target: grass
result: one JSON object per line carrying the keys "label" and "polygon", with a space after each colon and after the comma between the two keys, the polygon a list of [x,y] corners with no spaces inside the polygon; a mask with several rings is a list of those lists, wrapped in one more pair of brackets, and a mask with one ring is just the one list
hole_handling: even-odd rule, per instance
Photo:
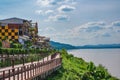
{"label": "grass", "polygon": [[74,57],[73,55],[69,54],[68,54],[66,50],[62,50],[60,51],[62,58],[62,67],[58,70],[46,78],[45,80],[120,80],[115,77],[111,76],[109,72],[101,65],[97,66],[95,66],[93,62],[86,62],[81,58]]}

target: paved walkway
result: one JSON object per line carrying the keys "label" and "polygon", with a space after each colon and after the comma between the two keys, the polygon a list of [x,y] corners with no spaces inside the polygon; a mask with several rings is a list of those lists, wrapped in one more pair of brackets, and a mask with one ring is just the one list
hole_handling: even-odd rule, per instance
{"label": "paved walkway", "polygon": [[[51,55],[48,56],[44,58],[39,61],[40,62],[51,60]],[[2,68],[0,68],[0,72],[6,70],[12,69],[12,66],[8,67]],[[18,64],[20,65],[15,65],[14,68],[21,67],[23,66],[23,64]],[[32,63],[30,61],[29,63],[25,63],[24,65],[29,65]],[[57,55],[56,58],[59,58],[60,56],[61,55]],[[32,62],[34,63],[38,63],[38,61],[34,61],[36,62]]]}
{"label": "paved walkway", "polygon": [[[36,61],[31,64],[42,63],[44,60],[44,62],[48,62],[44,64],[44,65],[37,68],[34,66],[35,68],[32,69],[34,70],[29,70],[24,72],[26,73],[21,73],[21,71],[18,75],[19,75],[19,80],[26,80],[25,77],[25,76],[30,75],[28,76],[33,75],[34,77],[34,74],[38,74],[41,75],[39,74],[46,72],[44,71],[48,71],[55,68],[60,65],[59,60],[55,60],[54,62],[54,59],[59,59],[60,58],[60,54],[56,54],[58,55],[52,55],[54,56],[50,55],[51,56],[45,57],[45,58],[40,60],[39,62],[37,61]],[[7,74],[8,76],[8,73],[12,74],[14,73],[11,73],[8,71],[14,69],[11,67],[7,67],[5,68],[1,68],[0,71],[0,75],[3,76],[3,71],[5,71],[5,76]],[[23,64],[18,64],[20,65],[15,65],[14,68],[16,73],[18,70],[16,69],[20,68],[20,70],[23,66]],[[10,79],[8,78],[4,79],[6,80],[18,80],[17,75],[15,75],[15,77],[11,76]],[[28,63],[25,63],[24,66],[25,66],[29,65],[30,67],[31,63],[32,62]],[[35,70],[39,70],[38,73],[32,72],[30,72]],[[50,61],[53,60],[52,64],[51,61],[49,64],[49,60]],[[22,77],[24,79],[21,79],[21,75]],[[28,70],[30,68],[29,66]],[[51,67],[49,66],[52,65]],[[25,74],[28,73],[27,75]],[[41,67],[41,71],[40,69]]]}

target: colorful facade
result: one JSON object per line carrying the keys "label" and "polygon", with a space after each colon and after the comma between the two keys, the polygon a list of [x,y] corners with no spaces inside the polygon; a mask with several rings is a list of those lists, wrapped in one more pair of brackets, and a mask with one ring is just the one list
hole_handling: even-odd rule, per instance
{"label": "colorful facade", "polygon": [[7,38],[7,39],[12,40],[18,40],[18,31],[20,31],[16,28],[12,29],[14,28],[7,27],[9,26],[7,25],[3,26],[0,26],[0,40],[3,40]]}
{"label": "colorful facade", "polygon": [[36,23],[32,23],[30,19],[30,21],[24,19],[16,18],[10,18],[8,19],[0,20],[0,41],[4,42],[4,43],[3,44],[4,46],[2,47],[10,47],[10,46],[6,44],[4,41],[8,40],[9,43],[9,40],[13,40],[18,42],[22,44],[23,46],[25,43],[25,41],[30,40],[33,44],[34,45],[41,48],[48,47],[49,47],[49,44],[50,38],[45,37],[41,36],[38,36],[38,24]]}
{"label": "colorful facade", "polygon": [[[10,18],[8,19],[0,20],[0,40],[2,40],[6,39],[6,38],[10,40],[14,40],[19,41],[20,38],[23,37],[22,39],[24,39],[24,36],[27,36],[31,38],[34,37],[36,37],[38,32],[37,23],[30,23],[32,22],[24,19],[16,18]],[[34,35],[32,35],[30,29],[33,28],[34,29],[33,33],[34,31]]]}

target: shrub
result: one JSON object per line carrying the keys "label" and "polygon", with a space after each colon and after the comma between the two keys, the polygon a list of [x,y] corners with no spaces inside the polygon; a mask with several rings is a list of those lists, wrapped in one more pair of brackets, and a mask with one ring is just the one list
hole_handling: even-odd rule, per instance
{"label": "shrub", "polygon": [[0,48],[2,48],[2,42],[0,40]]}

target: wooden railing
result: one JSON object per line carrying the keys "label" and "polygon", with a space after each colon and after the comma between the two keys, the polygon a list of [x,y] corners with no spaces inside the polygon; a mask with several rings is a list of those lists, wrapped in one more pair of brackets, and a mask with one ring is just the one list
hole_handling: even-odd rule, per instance
{"label": "wooden railing", "polygon": [[25,65],[21,67],[17,67],[6,70],[0,71],[0,80],[31,80],[35,78],[37,79],[38,76],[40,78],[37,80],[39,80],[44,77],[52,73],[53,71],[58,69],[61,65],[62,60],[59,56],[59,58],[54,58],[50,60],[42,62],[32,63],[28,65]]}

